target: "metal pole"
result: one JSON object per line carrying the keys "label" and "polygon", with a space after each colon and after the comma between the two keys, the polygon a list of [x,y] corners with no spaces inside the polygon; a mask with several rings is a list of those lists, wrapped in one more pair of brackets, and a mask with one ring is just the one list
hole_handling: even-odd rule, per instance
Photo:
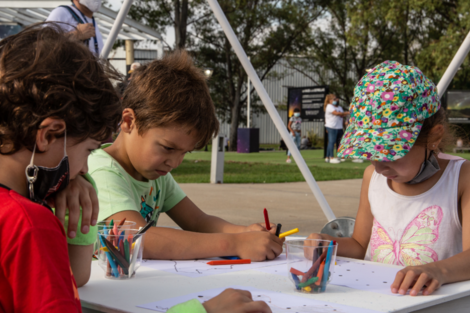
{"label": "metal pole", "polygon": [[100,55],[100,59],[107,59],[108,56],[120,31],[130,8],[134,0],[124,0],[122,5],[117,16],[106,41]]}
{"label": "metal pole", "polygon": [[126,77],[129,78],[130,74],[127,73],[130,71],[131,64],[134,63],[134,41],[132,40],[125,40],[125,44],[126,60]]}
{"label": "metal pole", "polygon": [[439,98],[441,98],[444,94],[459,68],[464,61],[466,57],[470,50],[470,32],[469,32],[454,57],[438,84],[437,87]]}
{"label": "metal pole", "polygon": [[[247,128],[250,128],[250,111],[251,95],[250,78],[248,74],[247,77]],[[248,57],[248,60],[250,60],[250,57]]]}
{"label": "metal pole", "polygon": [[267,93],[256,72],[248,59],[246,54],[228,21],[220,6],[216,0],[207,0],[213,11],[215,16],[225,33],[240,61],[251,80],[257,92],[286,144],[297,164],[306,181],[316,198],[328,221],[334,220],[335,216],[309,169],[293,140],[289,134],[279,114]]}

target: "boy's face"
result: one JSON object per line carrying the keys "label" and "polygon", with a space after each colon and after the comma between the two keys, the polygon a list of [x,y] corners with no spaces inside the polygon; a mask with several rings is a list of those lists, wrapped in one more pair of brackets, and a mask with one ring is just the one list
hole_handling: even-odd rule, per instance
{"label": "boy's face", "polygon": [[136,171],[146,179],[153,180],[165,175],[173,169],[177,168],[181,163],[186,153],[191,152],[195,147],[199,139],[195,130],[190,131],[190,129],[180,125],[173,124],[168,126],[151,128],[146,131],[140,136],[136,128],[131,131],[126,141],[126,149],[130,162]]}

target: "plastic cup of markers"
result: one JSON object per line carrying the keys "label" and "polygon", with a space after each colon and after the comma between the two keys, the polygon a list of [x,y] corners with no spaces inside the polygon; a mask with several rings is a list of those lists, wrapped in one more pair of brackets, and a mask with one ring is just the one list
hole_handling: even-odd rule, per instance
{"label": "plastic cup of markers", "polygon": [[137,229],[119,229],[119,235],[109,235],[109,232],[101,231],[98,232],[98,243],[97,256],[100,267],[104,270],[106,278],[117,280],[123,280],[132,278],[142,263],[144,234],[137,235],[138,231]]}
{"label": "plastic cup of markers", "polygon": [[325,292],[332,275],[336,261],[336,257],[338,244],[333,244],[333,241],[325,240],[307,239],[305,240],[294,240],[285,242],[287,259],[288,272],[288,276],[296,291],[304,293],[318,293]]}
{"label": "plastic cup of markers", "polygon": [[[108,220],[98,222],[96,226],[98,232],[105,230],[109,231],[111,229],[109,226],[112,220],[113,224],[119,225],[121,221],[122,220],[113,220],[110,219]],[[117,226],[119,230],[120,229],[135,229],[136,222],[132,221],[129,221],[125,220],[122,226]],[[97,252],[99,241],[98,237],[97,240],[94,245],[95,257],[97,257]]]}

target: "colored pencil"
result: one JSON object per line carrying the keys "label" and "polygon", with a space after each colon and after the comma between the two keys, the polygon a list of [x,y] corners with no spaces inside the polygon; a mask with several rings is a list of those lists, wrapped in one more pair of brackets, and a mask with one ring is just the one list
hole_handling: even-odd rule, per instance
{"label": "colored pencil", "polygon": [[212,265],[228,265],[247,264],[251,264],[251,260],[249,259],[242,259],[238,260],[222,260],[210,261],[205,264]]}
{"label": "colored pencil", "polygon": [[266,228],[269,232],[270,228],[271,230],[270,223],[267,210],[268,209],[264,208],[264,216],[265,220]]}
{"label": "colored pencil", "polygon": [[300,231],[298,230],[300,229],[296,228],[294,229],[293,229],[289,231],[283,233],[279,235],[279,239],[280,237],[281,239],[285,237],[296,233]]}

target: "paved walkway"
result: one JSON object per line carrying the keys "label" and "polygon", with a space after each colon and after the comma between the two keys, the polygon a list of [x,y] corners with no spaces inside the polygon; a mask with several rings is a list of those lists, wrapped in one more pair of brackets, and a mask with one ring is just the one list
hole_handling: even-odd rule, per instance
{"label": "paved walkway", "polygon": [[[285,231],[298,227],[301,235],[307,235],[312,232],[319,232],[327,221],[314,196],[305,182],[295,183],[257,184],[222,184],[218,185],[206,184],[180,184],[183,190],[194,203],[208,214],[215,215],[233,223],[247,225],[256,222],[264,222],[263,213],[263,208],[267,207],[271,222],[282,224]],[[357,179],[353,180],[329,181],[318,183],[327,200],[337,217],[350,216],[355,217],[359,203],[360,188],[362,180]],[[159,218],[158,226],[176,226],[174,222],[164,213]]]}

